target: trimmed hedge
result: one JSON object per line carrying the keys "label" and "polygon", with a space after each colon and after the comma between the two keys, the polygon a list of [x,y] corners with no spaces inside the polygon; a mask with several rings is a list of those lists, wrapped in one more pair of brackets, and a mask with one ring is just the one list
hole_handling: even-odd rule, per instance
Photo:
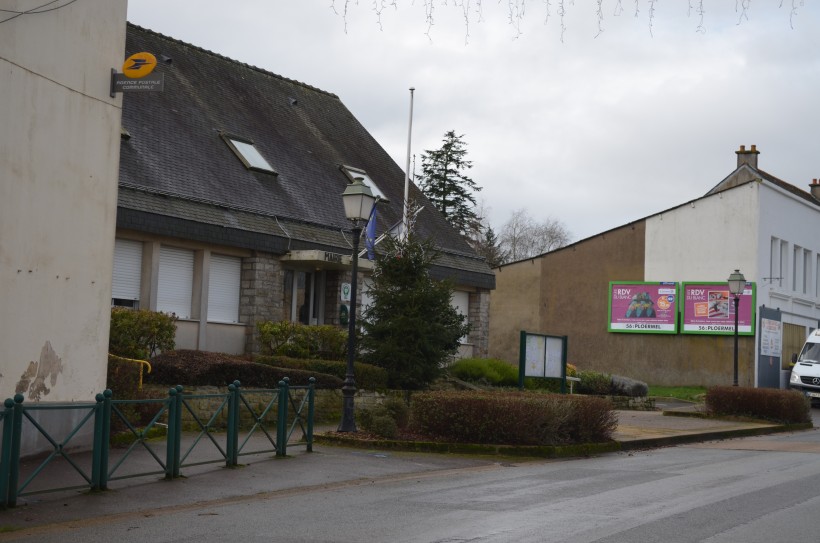
{"label": "trimmed hedge", "polygon": [[787,424],[811,422],[810,403],[800,392],[793,390],[784,390],[727,386],[720,386],[707,389],[705,402],[707,410],[710,414],[722,416],[733,416],[759,418]]}
{"label": "trimmed hedge", "polygon": [[[447,369],[450,375],[459,379],[480,385],[500,387],[519,387],[519,366],[511,364],[502,359],[484,358],[465,358],[456,361]],[[531,390],[549,391],[557,393],[561,391],[561,379],[524,377],[524,389]],[[567,363],[567,376],[575,376],[577,372],[576,366]]]}
{"label": "trimmed hedge", "polygon": [[617,426],[617,416],[610,401],[606,399],[524,392],[437,391],[414,395],[411,407],[411,426],[421,433],[455,442],[486,444],[547,445],[610,441]]}
{"label": "trimmed hedge", "polygon": [[347,331],[332,325],[307,325],[286,321],[265,321],[257,324],[260,345],[262,353],[268,355],[280,355],[306,359],[341,360],[345,358],[347,349]]}
{"label": "trimmed hedge", "polygon": [[155,384],[199,386],[226,386],[238,379],[245,388],[275,388],[282,379],[288,376],[291,386],[308,386],[310,377],[316,377],[316,389],[339,389],[343,383],[338,377],[314,371],[276,367],[257,363],[227,354],[187,350],[179,350],[161,354],[151,360],[152,372],[144,376],[144,381]]}
{"label": "trimmed hedge", "polygon": [[601,395],[610,395],[613,393],[612,380],[611,375],[599,372],[587,370],[578,372],[578,378],[580,378],[580,382],[576,384],[575,390],[578,394]]}
{"label": "trimmed hedge", "polygon": [[[313,372],[335,376],[342,380],[346,377],[347,366],[346,362],[323,360],[311,360],[295,358],[284,356],[263,356],[255,356],[254,361],[265,365],[283,368],[292,368],[298,370]],[[354,362],[355,381],[357,389],[370,390],[385,390],[387,386],[388,375],[386,369],[369,364]]]}
{"label": "trimmed hedge", "polygon": [[399,429],[405,428],[409,422],[410,411],[406,403],[397,397],[388,397],[381,403],[376,404],[367,408],[356,411],[356,417],[362,429],[373,433],[379,436],[389,438],[393,438],[397,437]]}
{"label": "trimmed hedge", "polygon": [[456,378],[466,381],[485,384],[495,386],[502,386],[513,387],[518,385],[518,367],[510,364],[503,360],[486,358],[465,358],[457,361],[448,368],[449,373]]}

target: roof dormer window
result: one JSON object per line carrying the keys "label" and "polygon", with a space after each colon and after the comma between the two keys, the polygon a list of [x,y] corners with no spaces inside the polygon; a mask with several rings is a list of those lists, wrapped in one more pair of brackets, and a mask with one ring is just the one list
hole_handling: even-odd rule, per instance
{"label": "roof dormer window", "polygon": [[248,139],[224,133],[219,134],[244,165],[247,169],[257,171],[278,175],[277,173],[254,145],[253,141]]}
{"label": "roof dormer window", "polygon": [[364,184],[370,188],[374,196],[378,197],[379,200],[384,201],[389,201],[376,184],[363,169],[352,167],[343,164],[340,168],[352,183],[355,178],[362,178]]}

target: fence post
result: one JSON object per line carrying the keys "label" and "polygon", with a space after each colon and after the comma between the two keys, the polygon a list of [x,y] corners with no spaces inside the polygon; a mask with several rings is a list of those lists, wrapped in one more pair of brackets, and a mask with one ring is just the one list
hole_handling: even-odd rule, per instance
{"label": "fence post", "polygon": [[107,483],[109,475],[109,466],[111,433],[113,397],[113,393],[109,388],[103,391],[102,421],[101,442],[100,471],[100,488],[107,491]]}
{"label": "fence post", "polygon": [[307,439],[307,446],[306,448],[307,452],[312,452],[313,436],[313,429],[315,406],[315,384],[316,380],[313,376],[309,378],[308,397],[308,409],[307,432],[306,441]]}
{"label": "fence post", "polygon": [[174,467],[175,461],[174,457],[175,445],[175,436],[178,431],[176,420],[176,414],[177,406],[175,397],[177,393],[176,387],[168,390],[168,397],[166,401],[168,402],[168,423],[166,441],[166,452],[165,475],[165,479],[172,479],[174,475]]}
{"label": "fence post", "polygon": [[19,466],[22,428],[23,406],[24,396],[21,394],[16,394],[13,399],[12,430],[12,435],[10,457],[10,464],[8,484],[8,505],[12,507],[16,506],[19,480]]}
{"label": "fence post", "polygon": [[5,508],[8,503],[9,482],[10,470],[10,461],[13,423],[13,410],[14,402],[11,398],[7,398],[4,403],[2,439],[2,452],[0,452],[0,508]]}
{"label": "fence post", "polygon": [[229,394],[227,424],[227,444],[226,467],[235,467],[238,463],[238,434],[239,430],[238,426],[240,402],[239,393],[240,382],[238,380],[228,386]]}
{"label": "fence post", "polygon": [[177,479],[180,475],[181,455],[182,416],[183,406],[183,385],[177,385],[176,387],[177,393],[174,398],[176,403],[175,418],[176,416],[176,426],[177,430],[175,434],[174,447],[174,464],[173,477]]}
{"label": "fence post", "polygon": [[289,391],[287,378],[279,381],[278,397],[277,428],[277,437],[276,456],[286,456],[287,442],[287,410]]}
{"label": "fence post", "polygon": [[100,479],[102,448],[102,434],[103,416],[102,411],[104,398],[102,392],[95,395],[96,404],[94,407],[94,427],[92,451],[92,483],[91,487],[92,491],[100,491]]}

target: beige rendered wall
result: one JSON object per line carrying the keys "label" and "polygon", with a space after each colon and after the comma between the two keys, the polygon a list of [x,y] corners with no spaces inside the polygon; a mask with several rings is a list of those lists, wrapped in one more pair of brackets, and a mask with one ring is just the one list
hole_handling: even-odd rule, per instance
{"label": "beige rendered wall", "polygon": [[539,309],[542,303],[541,290],[542,258],[535,258],[496,268],[496,289],[490,292],[489,315],[489,357],[502,359],[512,364],[518,364],[520,331],[541,332],[540,327]]}
{"label": "beige rendered wall", "polygon": [[[121,99],[108,96],[111,67],[119,70],[123,62],[127,0],[84,0],[44,13],[24,15],[5,22],[0,33],[0,150],[0,375],[0,398],[22,393],[27,401],[51,401],[92,400],[105,386],[120,137]],[[31,8],[31,3],[20,0],[4,3],[4,9],[23,11]]]}

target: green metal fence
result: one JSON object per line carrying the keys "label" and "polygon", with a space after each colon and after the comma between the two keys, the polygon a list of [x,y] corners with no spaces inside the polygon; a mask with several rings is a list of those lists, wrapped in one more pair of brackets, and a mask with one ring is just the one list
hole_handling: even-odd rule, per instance
{"label": "green metal fence", "polygon": [[[312,452],[315,391],[315,379],[311,378],[309,386],[290,386],[287,377],[274,389],[242,389],[239,380],[230,385],[227,392],[214,394],[186,394],[182,386],[171,388],[166,398],[137,400],[114,399],[111,390],[96,395],[95,401],[52,404],[25,404],[22,394],[6,400],[0,415],[2,426],[2,442],[0,446],[0,507],[14,507],[20,496],[82,488],[106,490],[110,481],[150,475],[162,475],[167,479],[178,478],[183,467],[222,462],[229,467],[238,466],[238,456],[272,452],[278,457],[286,456],[288,446],[305,445],[308,452]],[[53,449],[21,479],[21,444],[24,430],[38,433]],[[79,410],[79,421],[61,438],[54,437],[35,419],[34,412],[48,410]],[[65,464],[58,469],[67,469],[84,483],[77,486],[51,482],[43,475],[48,468],[54,469],[58,458]],[[91,456],[72,451],[71,442],[78,434],[91,429],[93,436]],[[192,407],[197,400],[210,400],[219,405],[209,413]],[[265,435],[263,447],[251,448],[253,435]],[[301,440],[290,443],[297,428],[302,430]],[[134,410],[142,411],[142,424],[133,418]],[[112,455],[113,439],[123,446]],[[113,435],[112,427],[123,428],[117,435]],[[146,451],[138,462],[136,451]],[[183,418],[193,423],[183,424]],[[150,459],[145,467],[145,457]]]}

